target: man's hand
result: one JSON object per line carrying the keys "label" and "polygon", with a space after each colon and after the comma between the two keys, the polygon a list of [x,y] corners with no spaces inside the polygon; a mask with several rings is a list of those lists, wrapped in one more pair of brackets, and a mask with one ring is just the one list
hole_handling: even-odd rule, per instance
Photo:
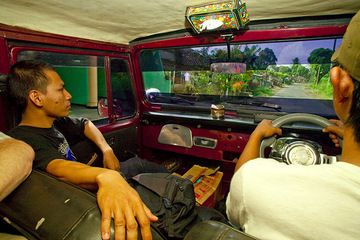
{"label": "man's hand", "polygon": [[115,235],[115,240],[137,240],[138,230],[138,226],[140,227],[142,239],[147,240],[151,240],[150,222],[158,220],[156,216],[152,214],[142,201],[137,193],[117,171],[95,167],[91,167],[85,164],[61,159],[55,159],[50,162],[46,168],[47,172],[63,180],[91,189],[98,187],[97,198],[97,202],[102,214],[101,229],[103,239],[110,239],[110,233],[111,219],[114,219]]}
{"label": "man's hand", "polygon": [[112,170],[119,171],[120,169],[120,163],[116,156],[111,148],[110,149],[103,152],[103,164],[104,168],[110,169]]}
{"label": "man's hand", "polygon": [[275,135],[281,135],[283,131],[279,128],[273,126],[271,120],[269,120],[263,119],[258,125],[251,135],[243,151],[240,156],[239,160],[237,162],[235,167],[235,171],[237,171],[242,165],[248,161],[259,157],[260,144],[263,139]]}
{"label": "man's hand", "polygon": [[158,221],[157,217],[151,213],[149,209],[144,204],[137,193],[121,176],[118,172],[112,171],[108,171],[99,175],[98,175],[96,179],[98,183],[99,189],[97,193],[97,198],[98,204],[102,213],[102,223],[101,227],[102,235],[102,239],[110,239],[110,233],[111,219],[114,218],[115,236],[115,240],[137,240],[138,230],[139,225],[140,227],[142,239],[147,240],[151,240],[152,238],[150,227],[150,221]]}
{"label": "man's hand", "polygon": [[336,125],[332,125],[324,128],[323,131],[323,132],[328,133],[330,138],[335,145],[336,147],[340,147],[340,143],[339,138],[343,138],[344,132],[344,126],[343,122],[339,120],[332,119],[328,121],[330,121],[334,123]]}
{"label": "man's hand", "polygon": [[265,138],[267,138],[276,135],[280,135],[282,134],[282,130],[279,128],[273,126],[271,120],[263,119],[258,125],[254,131],[251,135],[253,137],[259,138],[257,139],[260,141],[261,141]]}

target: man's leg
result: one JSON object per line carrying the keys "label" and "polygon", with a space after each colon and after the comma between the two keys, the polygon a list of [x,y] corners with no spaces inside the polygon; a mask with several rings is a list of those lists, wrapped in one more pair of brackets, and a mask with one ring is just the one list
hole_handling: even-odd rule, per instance
{"label": "man's leg", "polygon": [[168,173],[167,169],[163,166],[159,164],[155,163],[142,159],[138,157],[134,157],[120,163],[120,170],[124,176],[128,179],[141,173]]}

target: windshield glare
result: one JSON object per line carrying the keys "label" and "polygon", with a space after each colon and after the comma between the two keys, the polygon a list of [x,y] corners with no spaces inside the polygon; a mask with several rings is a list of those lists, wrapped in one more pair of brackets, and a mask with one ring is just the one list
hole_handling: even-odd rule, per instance
{"label": "windshield glare", "polygon": [[[148,101],[157,103],[184,104],[191,106],[224,103],[229,103],[264,108],[263,102],[280,106],[281,111],[290,112],[307,112],[326,116],[333,115],[331,100],[332,96],[332,88],[329,80],[330,58],[334,51],[341,43],[341,38],[334,38],[330,39],[304,40],[243,44],[231,44],[229,53],[226,44],[221,45],[202,47],[190,47],[167,49],[155,49],[141,51],[140,64],[145,89]],[[242,71],[213,71],[212,63],[235,62],[242,63]],[[173,98],[181,97],[182,101],[177,101]],[[273,111],[279,111],[279,108],[274,108]],[[192,101],[191,105],[186,101]]]}

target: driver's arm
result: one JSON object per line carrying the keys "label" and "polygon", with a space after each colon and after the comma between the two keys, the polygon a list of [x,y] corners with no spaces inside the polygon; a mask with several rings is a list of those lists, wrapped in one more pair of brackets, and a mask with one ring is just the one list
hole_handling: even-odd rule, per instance
{"label": "driver's arm", "polygon": [[259,152],[261,141],[265,138],[270,137],[274,135],[281,135],[283,131],[279,128],[277,128],[272,126],[272,122],[273,121],[264,119],[260,122],[256,128],[250,136],[249,140],[246,145],[243,152],[241,154],[239,159],[236,164],[235,168],[235,172],[245,163],[248,161],[259,157]]}

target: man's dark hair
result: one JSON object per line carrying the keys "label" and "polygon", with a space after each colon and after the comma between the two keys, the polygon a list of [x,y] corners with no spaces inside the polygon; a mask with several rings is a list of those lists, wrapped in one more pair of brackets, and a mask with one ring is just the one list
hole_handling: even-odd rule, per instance
{"label": "man's dark hair", "polygon": [[360,143],[360,83],[358,80],[353,78],[354,86],[353,96],[352,101],[352,105],[350,111],[350,116],[347,122],[349,124],[354,128],[355,140]]}
{"label": "man's dark hair", "polygon": [[8,81],[10,93],[21,110],[23,112],[27,106],[27,102],[29,91],[34,90],[38,90],[44,93],[46,92],[46,88],[48,84],[48,79],[45,73],[45,70],[55,71],[55,69],[49,64],[45,62],[37,60],[26,60],[15,63],[11,68],[8,77]]}

